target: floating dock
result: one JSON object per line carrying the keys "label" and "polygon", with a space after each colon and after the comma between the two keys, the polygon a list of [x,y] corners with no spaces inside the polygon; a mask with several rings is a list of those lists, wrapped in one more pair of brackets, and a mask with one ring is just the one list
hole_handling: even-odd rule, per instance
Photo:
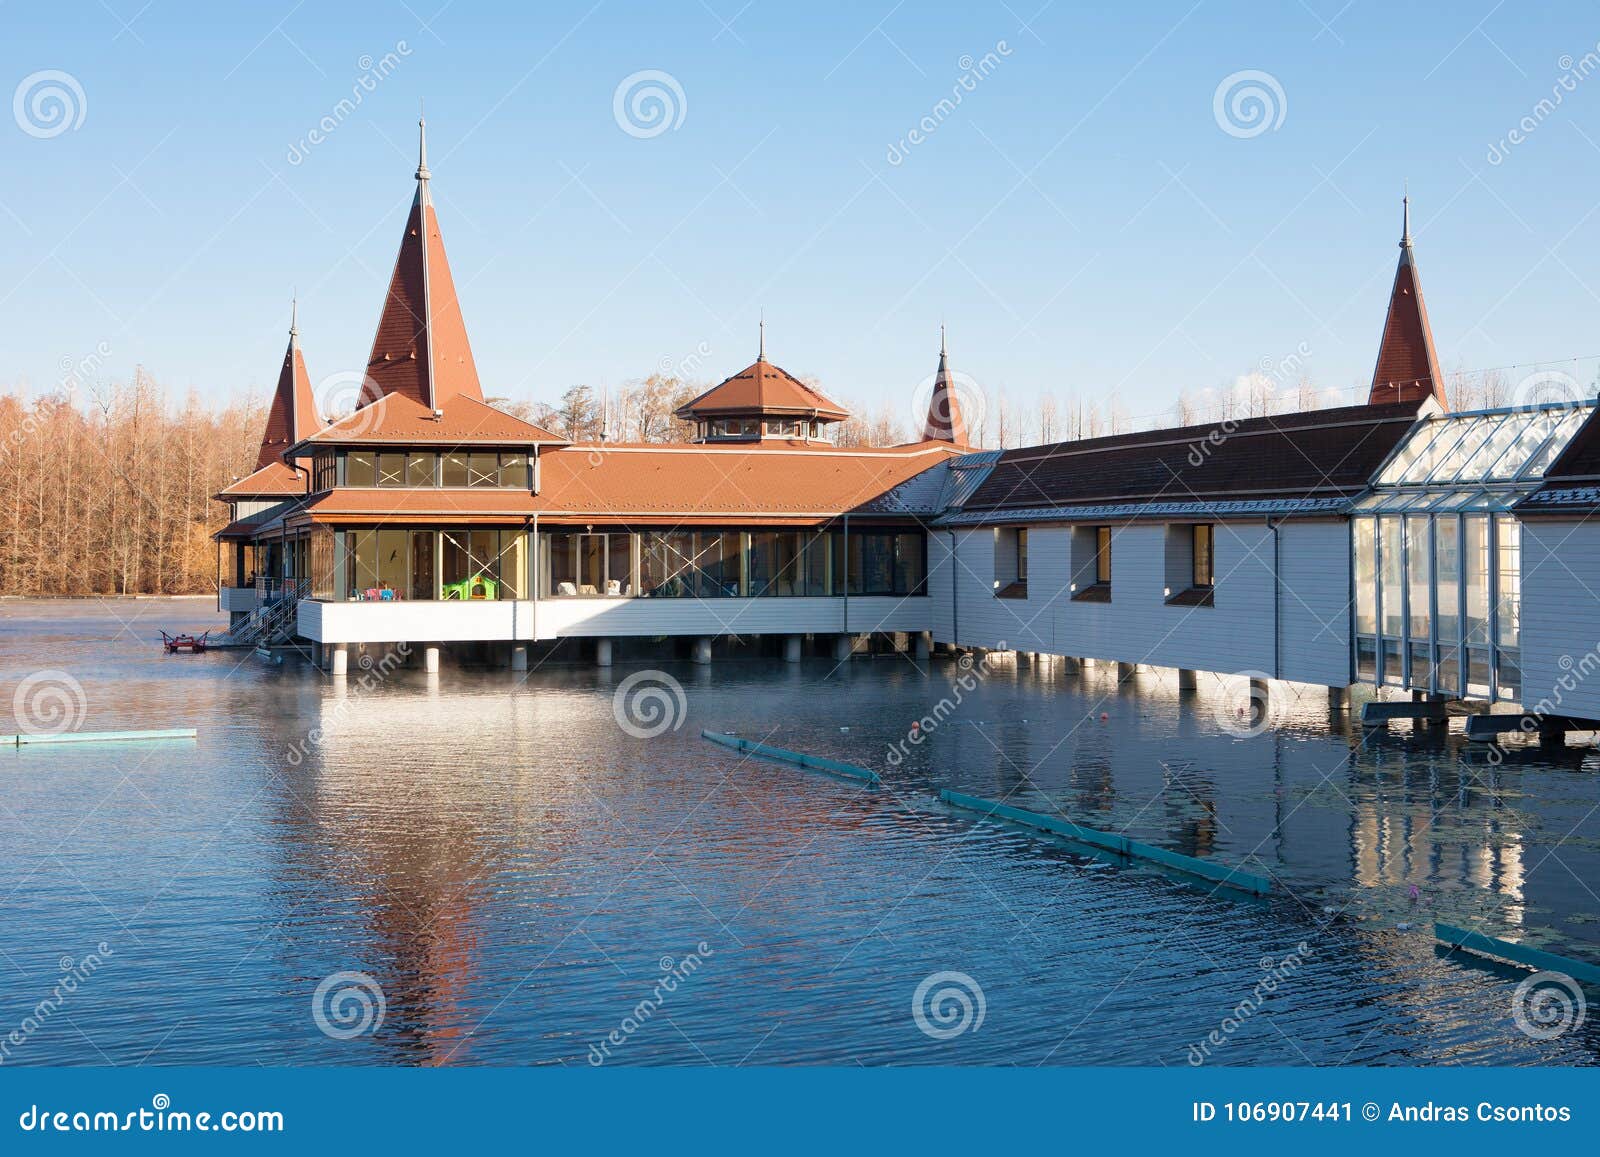
{"label": "floating dock", "polygon": [[702,729],[701,737],[734,750],[859,782],[877,785],[880,781],[879,775],[865,767],[784,749],[726,734]]}
{"label": "floating dock", "polygon": [[1147,861],[1254,895],[1263,896],[1272,892],[1272,881],[1265,877],[1135,841],[1119,834],[1105,832],[1068,821],[1004,804],[943,789],[939,799],[946,804],[990,818],[999,818],[1062,836],[1079,843],[1114,853],[1127,858]]}
{"label": "floating dock", "polygon": [[1461,949],[1475,954],[1497,958],[1540,970],[1563,973],[1577,981],[1600,986],[1600,966],[1444,924],[1435,922],[1435,934],[1438,941],[1453,949]]}
{"label": "floating dock", "polygon": [[0,745],[19,746],[23,745],[189,739],[197,738],[197,729],[142,730],[95,732],[78,731],[53,734],[21,734],[0,736]]}

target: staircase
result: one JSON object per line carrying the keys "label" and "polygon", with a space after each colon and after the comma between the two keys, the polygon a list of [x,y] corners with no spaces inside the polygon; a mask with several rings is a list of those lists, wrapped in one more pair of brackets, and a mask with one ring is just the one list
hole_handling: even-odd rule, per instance
{"label": "staircase", "polygon": [[272,594],[267,601],[215,641],[214,645],[229,647],[269,647],[288,643],[296,634],[298,602],[309,595],[309,580],[299,580],[284,585]]}

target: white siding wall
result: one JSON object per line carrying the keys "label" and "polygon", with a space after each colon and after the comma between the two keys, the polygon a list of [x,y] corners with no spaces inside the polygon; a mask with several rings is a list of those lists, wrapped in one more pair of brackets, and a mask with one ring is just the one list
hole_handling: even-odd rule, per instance
{"label": "white siding wall", "polygon": [[534,601],[435,602],[421,601],[326,603],[303,600],[298,609],[298,633],[316,642],[451,642],[666,635],[701,636],[893,631],[916,632],[932,629],[931,598],[924,596],[903,598],[873,596],[846,599],[833,598],[679,599],[557,599]]}
{"label": "white siding wall", "polygon": [[1594,656],[1600,643],[1600,527],[1592,523],[1536,521],[1522,523],[1522,593],[1521,660],[1523,676],[1522,705],[1530,709],[1546,698],[1554,711],[1584,718],[1600,719],[1600,670],[1596,670]]}
{"label": "white siding wall", "polygon": [[[958,532],[952,616],[936,612],[936,641],[1221,672],[1274,674],[1273,532],[1260,522],[1218,524],[1215,548],[1216,591],[1214,607],[1166,606],[1166,526],[1153,523],[1117,527],[1113,534],[1111,603],[1074,602],[1071,598],[1071,527],[1030,527],[1027,599],[995,599],[993,532],[988,528]],[[1339,687],[1349,683],[1348,528],[1343,522],[1305,522],[1280,528],[1281,585],[1277,677]]]}
{"label": "white siding wall", "polygon": [[248,587],[221,587],[219,593],[219,606],[222,611],[231,612],[245,612],[255,610],[259,604],[255,586]]}

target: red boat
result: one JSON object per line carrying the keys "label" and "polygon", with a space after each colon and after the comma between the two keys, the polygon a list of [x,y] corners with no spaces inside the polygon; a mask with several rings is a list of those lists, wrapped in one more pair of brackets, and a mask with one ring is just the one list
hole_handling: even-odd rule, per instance
{"label": "red boat", "polygon": [[169,635],[166,631],[161,631],[165,651],[170,654],[185,653],[201,653],[207,650],[209,643],[209,631],[197,636],[190,634]]}

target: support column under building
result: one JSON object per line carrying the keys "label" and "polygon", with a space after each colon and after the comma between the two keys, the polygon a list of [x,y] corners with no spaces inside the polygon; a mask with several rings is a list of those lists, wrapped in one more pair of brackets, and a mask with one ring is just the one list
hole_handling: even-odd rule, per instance
{"label": "support column under building", "polygon": [[613,651],[612,640],[608,638],[601,638],[596,640],[596,665],[602,668],[611,667],[613,659]]}
{"label": "support column under building", "polygon": [[436,644],[428,644],[423,647],[424,668],[425,672],[436,674],[440,668],[440,647]]}
{"label": "support column under building", "polygon": [[851,658],[854,651],[855,641],[854,636],[847,634],[835,635],[833,647],[833,656],[835,661],[842,662]]}
{"label": "support column under building", "polygon": [[1328,701],[1330,713],[1347,713],[1350,709],[1350,688],[1346,686],[1329,686],[1328,691]]}
{"label": "support column under building", "polygon": [[1118,661],[1116,665],[1117,669],[1117,678],[1118,682],[1128,682],[1132,680],[1137,672],[1137,664]]}
{"label": "support column under building", "polygon": [[526,644],[513,644],[510,656],[510,670],[520,672],[526,672],[529,668],[528,648]]}
{"label": "support column under building", "polygon": [[345,676],[348,670],[349,648],[347,644],[337,644],[332,646],[330,660],[330,673],[335,676]]}
{"label": "support column under building", "polygon": [[932,650],[932,639],[931,632],[918,632],[915,636],[915,657],[918,662],[925,662],[929,660]]}
{"label": "support column under building", "polygon": [[1187,690],[1197,690],[1198,684],[1198,671],[1191,669],[1180,669],[1178,671],[1178,687],[1180,691]]}
{"label": "support column under building", "polygon": [[784,649],[783,656],[786,663],[797,663],[801,662],[803,641],[802,636],[797,634],[785,636]]}
{"label": "support column under building", "polygon": [[697,664],[708,665],[712,660],[712,640],[708,637],[700,637],[695,639],[692,648],[692,661]]}

